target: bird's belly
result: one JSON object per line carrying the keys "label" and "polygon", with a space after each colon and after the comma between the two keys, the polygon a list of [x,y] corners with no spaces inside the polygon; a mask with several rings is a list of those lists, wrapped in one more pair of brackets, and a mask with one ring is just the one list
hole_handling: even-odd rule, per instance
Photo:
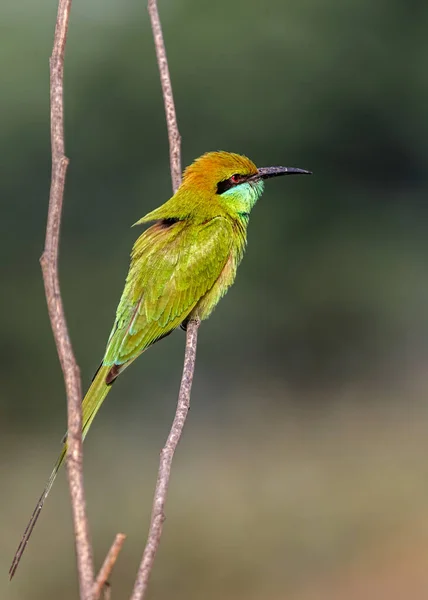
{"label": "bird's belly", "polygon": [[210,315],[220,300],[225,294],[234,281],[236,276],[237,264],[235,257],[231,254],[219,277],[211,288],[199,301],[189,316],[190,319],[195,318],[202,320],[207,319]]}

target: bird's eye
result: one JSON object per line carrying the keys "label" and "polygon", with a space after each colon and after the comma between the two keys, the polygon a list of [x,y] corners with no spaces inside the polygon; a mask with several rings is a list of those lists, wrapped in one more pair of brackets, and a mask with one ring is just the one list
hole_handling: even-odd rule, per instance
{"label": "bird's eye", "polygon": [[235,174],[230,178],[232,183],[236,184],[239,183],[240,179],[240,175],[239,174]]}

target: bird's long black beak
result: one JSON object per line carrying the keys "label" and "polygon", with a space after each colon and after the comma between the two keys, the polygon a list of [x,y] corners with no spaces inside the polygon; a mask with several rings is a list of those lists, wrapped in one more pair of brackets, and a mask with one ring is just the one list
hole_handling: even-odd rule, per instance
{"label": "bird's long black beak", "polygon": [[290,167],[275,166],[271,167],[263,167],[258,169],[258,173],[252,177],[255,179],[266,179],[279,176],[285,175],[306,174],[310,175],[313,172],[298,168]]}

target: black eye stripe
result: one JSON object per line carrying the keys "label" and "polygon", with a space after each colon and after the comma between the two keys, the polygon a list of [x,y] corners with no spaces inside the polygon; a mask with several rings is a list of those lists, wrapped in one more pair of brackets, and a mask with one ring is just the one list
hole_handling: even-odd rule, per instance
{"label": "black eye stripe", "polygon": [[221,194],[228,190],[236,185],[229,179],[221,181],[217,184],[217,194]]}
{"label": "black eye stripe", "polygon": [[[247,179],[247,176],[245,175],[234,174],[233,176],[228,179],[221,181],[217,184],[217,194],[221,194],[228,190],[229,189],[238,185],[243,182]],[[237,180],[233,181],[235,177]]]}

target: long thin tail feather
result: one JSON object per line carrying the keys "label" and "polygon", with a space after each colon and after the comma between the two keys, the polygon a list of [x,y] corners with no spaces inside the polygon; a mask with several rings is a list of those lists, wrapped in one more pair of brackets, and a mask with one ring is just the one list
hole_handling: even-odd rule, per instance
{"label": "long thin tail feather", "polygon": [[[111,385],[106,384],[106,379],[111,367],[101,366],[96,375],[82,402],[82,437],[85,438],[95,416],[108,393],[111,388]],[[62,449],[41,496],[38,501],[22,537],[21,541],[15,554],[9,572],[9,576],[12,580],[26,547],[40,514],[46,499],[53,485],[57,475],[65,459],[67,451],[66,436],[65,438]]]}

